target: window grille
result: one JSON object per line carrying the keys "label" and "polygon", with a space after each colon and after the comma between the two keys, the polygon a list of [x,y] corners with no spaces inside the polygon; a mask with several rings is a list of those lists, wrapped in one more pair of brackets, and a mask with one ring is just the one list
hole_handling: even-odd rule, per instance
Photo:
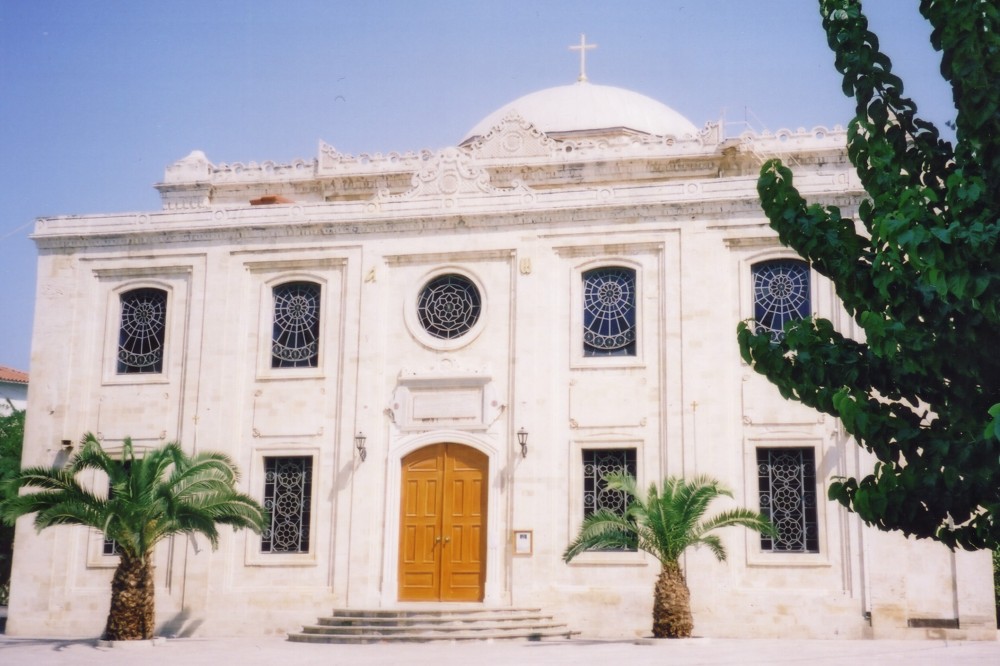
{"label": "window grille", "polygon": [[760,511],[770,518],[777,531],[777,537],[761,535],[761,550],[776,552],[819,552],[816,493],[815,454],[813,448],[758,448],[757,457]]}
{"label": "window grille", "polygon": [[608,488],[607,476],[614,473],[636,476],[636,449],[586,449],[582,451],[583,475],[583,495],[584,519],[600,509],[609,510],[619,515],[624,515],[628,504],[628,497],[624,492]]}
{"label": "window grille", "polygon": [[310,529],[312,474],[312,458],[308,456],[293,457],[265,457],[264,462],[265,483],[263,505],[270,517],[270,523],[262,533],[262,553],[308,553],[310,546]]}
{"label": "window grille", "polygon": [[754,317],[758,332],[768,332],[774,342],[780,341],[784,336],[783,329],[785,324],[790,321],[804,318],[811,314],[810,301],[810,270],[805,262],[797,260],[774,260],[755,264],[752,269],[754,300]]}
{"label": "window grille", "polygon": [[584,356],[634,356],[636,352],[636,278],[634,270],[617,267],[605,267],[583,273],[583,300]]}
{"label": "window grille", "polygon": [[121,313],[117,359],[117,374],[150,373],[161,373],[163,369],[163,359],[166,319],[167,295],[165,291],[154,288],[139,288],[121,294]]}
{"label": "window grille", "polygon": [[473,282],[465,276],[454,274],[446,274],[433,279],[424,286],[418,299],[417,310],[420,323],[428,334],[440,339],[452,339],[460,337],[472,329],[480,317],[482,306],[480,293]]}
{"label": "window grille", "polygon": [[273,287],[274,306],[272,341],[272,368],[316,367],[318,363],[320,320],[320,285],[308,282],[292,282]]}

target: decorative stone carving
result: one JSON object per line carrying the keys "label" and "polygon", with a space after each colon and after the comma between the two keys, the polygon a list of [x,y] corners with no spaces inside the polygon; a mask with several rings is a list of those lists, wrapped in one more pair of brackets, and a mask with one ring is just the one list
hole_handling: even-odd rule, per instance
{"label": "decorative stone carving", "polygon": [[400,373],[397,386],[385,411],[390,421],[403,431],[414,431],[444,428],[475,430],[485,430],[502,414],[506,407],[497,398],[490,371],[486,368],[470,369],[452,367],[450,360],[446,359],[441,366],[419,371],[405,370]]}
{"label": "decorative stone carving", "polygon": [[484,136],[468,145],[469,152],[476,158],[518,157],[547,156],[560,149],[559,144],[544,134],[515,112],[511,112],[496,126]]}

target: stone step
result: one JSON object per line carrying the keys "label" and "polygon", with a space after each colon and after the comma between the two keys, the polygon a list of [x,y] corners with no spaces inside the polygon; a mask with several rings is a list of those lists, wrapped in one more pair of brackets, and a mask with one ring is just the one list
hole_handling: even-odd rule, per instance
{"label": "stone step", "polygon": [[414,609],[336,609],[328,616],[318,618],[317,623],[304,626],[301,632],[289,634],[288,640],[293,642],[332,643],[413,642],[447,641],[536,640],[573,637],[576,633],[536,608],[418,608]]}
{"label": "stone step", "polygon": [[385,635],[408,633],[426,633],[432,635],[441,634],[489,632],[499,633],[532,630],[540,630],[559,629],[566,626],[552,621],[547,622],[509,623],[486,622],[480,623],[440,624],[441,623],[430,624],[420,623],[401,625],[369,624],[351,625],[305,625],[301,633],[336,635],[354,635],[366,633]]}

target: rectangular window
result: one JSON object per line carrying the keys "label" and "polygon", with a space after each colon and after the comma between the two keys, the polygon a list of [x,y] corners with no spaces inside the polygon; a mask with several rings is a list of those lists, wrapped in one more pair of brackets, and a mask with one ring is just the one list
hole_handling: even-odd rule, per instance
{"label": "rectangular window", "polygon": [[289,457],[264,457],[264,508],[269,512],[270,524],[262,533],[261,548],[263,553],[308,553],[310,546],[310,530],[312,475],[313,460],[311,456],[293,456]]}
{"label": "rectangular window", "polygon": [[582,450],[583,480],[584,518],[603,508],[623,516],[629,499],[623,492],[609,489],[607,485],[607,476],[614,473],[623,473],[636,477],[636,449],[586,449]]}
{"label": "rectangular window", "polygon": [[777,530],[777,537],[761,535],[761,549],[767,552],[790,552],[813,553],[819,552],[816,494],[815,453],[813,448],[757,448],[757,463],[760,511],[771,519]]}

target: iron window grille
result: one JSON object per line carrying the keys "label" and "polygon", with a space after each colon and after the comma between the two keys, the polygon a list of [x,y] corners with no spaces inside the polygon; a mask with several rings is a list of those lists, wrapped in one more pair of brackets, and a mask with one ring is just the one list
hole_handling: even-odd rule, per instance
{"label": "iron window grille", "polygon": [[761,535],[761,547],[763,551],[811,553],[819,552],[816,491],[815,454],[813,448],[757,448],[757,460],[760,510],[775,526],[778,535],[773,536]]}
{"label": "iron window grille", "polygon": [[[584,449],[582,453],[583,475],[583,505],[585,518],[600,510],[607,510],[619,515],[624,515],[628,506],[629,498],[626,493],[608,487],[607,477],[615,473],[636,476],[636,450],[632,448],[624,449]],[[635,551],[636,547],[606,550],[624,550]]]}
{"label": "iron window grille", "polygon": [[310,526],[313,459],[309,456],[265,457],[264,462],[264,497],[263,505],[270,517],[270,523],[262,533],[261,546],[262,553],[308,553],[310,546]]}
{"label": "iron window grille", "polygon": [[310,282],[290,282],[273,288],[274,309],[273,318],[271,368],[281,368],[316,367],[318,362],[320,323],[320,286]]}
{"label": "iron window grille", "polygon": [[446,274],[433,279],[424,286],[418,299],[417,312],[421,325],[427,333],[436,338],[448,340],[458,338],[470,331],[478,322],[482,309],[481,295],[473,282],[467,277],[456,274]]}
{"label": "iron window grille", "polygon": [[121,294],[121,314],[117,355],[117,374],[162,373],[163,363],[166,323],[167,295],[164,290],[153,288],[139,288]]}
{"label": "iron window grille", "polygon": [[754,265],[752,269],[754,301],[754,316],[757,331],[769,333],[774,342],[780,341],[784,336],[784,327],[787,322],[804,318],[811,314],[810,291],[810,272],[808,264],[802,261],[781,259],[763,262]]}

